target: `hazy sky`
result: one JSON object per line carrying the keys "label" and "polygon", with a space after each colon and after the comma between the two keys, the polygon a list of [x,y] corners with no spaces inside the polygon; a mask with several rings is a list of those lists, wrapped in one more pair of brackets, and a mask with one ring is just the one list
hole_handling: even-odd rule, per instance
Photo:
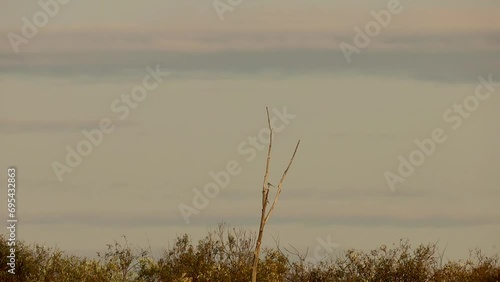
{"label": "hazy sky", "polygon": [[[38,242],[82,254],[91,254],[123,235],[141,246],[165,247],[178,235],[186,232],[198,239],[222,220],[233,226],[257,230],[266,151],[256,149],[253,159],[249,140],[266,127],[265,106],[273,113],[285,110],[294,117],[275,136],[271,179],[276,185],[299,138],[302,143],[265,236],[265,243],[273,246],[272,236],[279,236],[283,244],[313,248],[328,237],[342,248],[368,249],[408,238],[415,244],[439,241],[449,258],[467,257],[469,248],[481,247],[486,253],[499,252],[500,212],[500,147],[500,97],[500,2],[495,0],[401,1],[400,13],[392,15],[387,26],[347,62],[340,46],[342,42],[353,45],[357,27],[362,29],[374,19],[371,11],[378,12],[393,1],[245,1],[219,17],[211,0],[161,1],[69,1],[64,5],[51,6],[54,15],[28,39],[23,33],[24,18],[32,24],[44,11],[36,1],[5,0],[0,11],[0,164],[4,170],[10,165],[18,166],[19,239]],[[63,174],[61,183],[53,168],[53,162],[65,163],[68,146],[74,149],[85,137],[82,131],[96,129],[103,118],[109,118],[115,127],[72,172]],[[193,206],[194,188],[201,190],[213,180],[208,173],[223,171],[230,162],[238,162],[241,172],[186,224],[178,207],[182,204]],[[418,148],[414,141],[430,138],[439,127],[447,138],[392,192],[384,175],[387,171],[398,173],[399,155],[407,159]],[[170,74],[124,115],[122,96],[130,94],[156,66]],[[483,87],[480,93],[496,91],[462,116],[456,112],[453,105],[472,101],[480,83],[479,76],[496,81],[496,86]],[[12,46],[13,33],[25,39]],[[6,184],[6,172],[1,173],[0,181]],[[4,188],[0,200],[6,203]]]}

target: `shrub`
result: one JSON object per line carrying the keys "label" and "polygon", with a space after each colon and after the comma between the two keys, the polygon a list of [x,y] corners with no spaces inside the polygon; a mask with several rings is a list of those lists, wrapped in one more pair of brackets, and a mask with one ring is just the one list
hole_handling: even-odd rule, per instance
{"label": "shrub", "polygon": [[[93,282],[157,282],[164,281],[191,282],[216,281],[245,282],[250,280],[255,238],[255,234],[245,230],[229,229],[223,223],[214,231],[209,231],[207,235],[195,244],[187,234],[178,236],[171,247],[163,251],[159,258],[154,258],[150,252],[133,246],[123,236],[123,242],[116,242],[107,245],[107,249],[103,254],[98,253],[97,260],[68,255],[55,248],[46,248],[36,244],[28,245],[23,242],[16,242],[16,275],[9,274],[6,258],[10,251],[5,235],[0,235],[0,245],[1,265],[0,281],[16,281],[38,282],[43,281],[72,282],[76,281]],[[479,250],[474,250],[466,260],[452,261],[442,264],[442,255],[438,251],[436,244],[420,245],[413,249],[409,242],[403,240],[391,247],[383,246],[369,252],[361,252],[353,249],[347,250],[336,257],[313,264],[306,264],[303,256],[299,256],[299,260],[293,260],[278,248],[264,248],[259,264],[258,281],[337,282],[387,281],[410,282],[428,281],[465,282],[481,281],[488,282],[500,282],[500,267],[498,255],[487,257]]]}

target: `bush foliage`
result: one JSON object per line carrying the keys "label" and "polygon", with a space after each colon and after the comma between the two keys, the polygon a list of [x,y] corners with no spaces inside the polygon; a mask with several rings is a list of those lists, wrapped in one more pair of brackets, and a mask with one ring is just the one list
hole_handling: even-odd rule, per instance
{"label": "bush foliage", "polygon": [[[253,250],[255,243],[255,234],[244,230],[231,229],[221,224],[215,231],[209,231],[205,238],[195,244],[187,234],[177,237],[173,244],[158,257],[154,257],[151,250],[140,249],[130,244],[125,237],[121,240],[107,245],[106,253],[99,253],[96,259],[67,255],[57,249],[43,247],[37,244],[31,245],[21,242],[16,243],[16,275],[8,273],[7,258],[10,248],[4,235],[0,235],[0,254],[2,263],[0,277],[0,281],[49,281],[66,282],[84,281],[88,282],[115,281],[135,281],[139,282],[174,281],[182,282],[221,281],[250,281]],[[423,245],[413,248],[408,241],[402,241],[390,247],[382,246],[367,253],[349,249],[336,256],[314,264],[306,263],[303,255],[283,252],[280,247],[264,249],[259,264],[258,281],[344,281],[348,282],[385,281],[417,282],[422,281],[491,282],[500,281],[500,266],[498,256],[488,257],[482,254],[480,250],[472,251],[470,257],[465,260],[442,262],[442,256],[435,244]]]}

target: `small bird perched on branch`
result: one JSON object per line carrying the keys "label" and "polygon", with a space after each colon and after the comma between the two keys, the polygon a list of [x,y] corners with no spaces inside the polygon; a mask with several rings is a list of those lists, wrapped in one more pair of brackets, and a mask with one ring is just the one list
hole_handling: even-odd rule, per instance
{"label": "small bird perched on branch", "polygon": [[[268,187],[267,188],[268,192],[269,190],[269,186],[272,187],[276,188],[274,185],[269,182],[267,184]],[[267,200],[267,203],[269,203],[269,200]]]}

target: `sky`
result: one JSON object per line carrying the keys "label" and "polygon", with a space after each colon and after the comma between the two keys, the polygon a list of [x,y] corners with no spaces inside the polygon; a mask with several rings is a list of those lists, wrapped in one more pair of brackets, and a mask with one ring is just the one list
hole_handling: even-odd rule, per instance
{"label": "sky", "polygon": [[[500,147],[500,98],[500,2],[491,0],[390,1],[224,1],[200,0],[172,1],[90,1],[62,0],[22,1],[4,0],[0,14],[0,145],[1,183],[7,183],[6,167],[18,167],[18,239],[57,247],[72,253],[91,256],[125,234],[133,244],[162,249],[184,232],[199,240],[222,221],[233,227],[257,230],[260,217],[261,194],[266,156],[266,106],[275,121],[270,182],[277,184],[299,138],[301,145],[283,186],[282,194],[267,227],[264,244],[274,246],[273,237],[279,237],[282,245],[292,244],[301,250],[318,248],[320,241],[332,241],[338,250],[353,248],[367,250],[409,239],[414,245],[436,242],[446,250],[445,259],[467,258],[470,249],[480,248],[487,254],[498,253],[500,225]],[[67,155],[79,149],[89,152],[76,161]],[[228,175],[227,181],[215,181],[213,175]],[[140,100],[130,101],[131,94],[142,92]],[[379,28],[367,36],[366,27]],[[1,208],[1,218],[7,218],[7,209]],[[5,203],[7,194],[1,193],[0,201]]]}

